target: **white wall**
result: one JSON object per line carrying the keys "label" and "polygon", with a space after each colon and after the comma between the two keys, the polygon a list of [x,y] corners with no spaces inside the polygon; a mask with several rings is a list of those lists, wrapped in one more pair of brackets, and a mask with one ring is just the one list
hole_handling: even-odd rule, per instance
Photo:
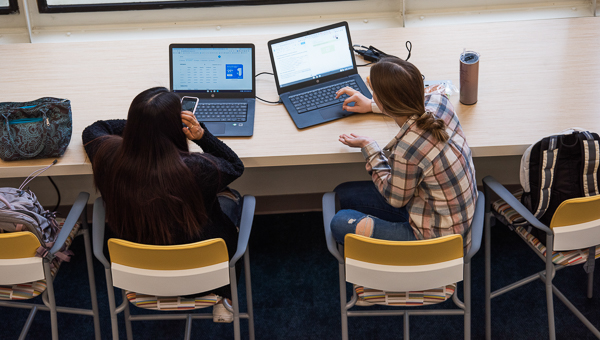
{"label": "white wall", "polygon": [[[448,25],[464,23],[593,16],[597,13],[596,0],[568,0],[555,2],[540,0],[452,0],[359,0],[301,4],[173,9],[110,12],[39,14],[35,0],[19,0],[19,15],[0,15],[0,44],[24,42],[47,42],[158,38],[173,36],[181,37],[194,36],[243,35],[279,32],[284,35],[342,20],[349,21],[351,30],[372,29],[380,27],[436,25]],[[65,1],[86,1],[82,0],[60,0]]]}

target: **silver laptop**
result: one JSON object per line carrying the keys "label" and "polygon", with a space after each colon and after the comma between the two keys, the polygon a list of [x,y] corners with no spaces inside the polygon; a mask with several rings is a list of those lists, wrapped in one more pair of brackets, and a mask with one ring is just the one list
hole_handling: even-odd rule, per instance
{"label": "silver laptop", "polygon": [[199,98],[198,104],[194,113],[198,120],[204,123],[208,130],[215,136],[252,136],[253,132],[255,111],[255,46],[251,44],[171,44],[169,48],[170,62],[170,86],[172,91],[182,97],[195,97]]}
{"label": "silver laptop", "polygon": [[349,30],[347,22],[341,22],[335,24],[269,41],[268,46],[278,92],[289,114],[298,128],[304,128],[347,116],[354,113],[343,110],[342,103],[347,96],[335,99],[335,93],[341,88],[349,86],[359,91],[371,99],[371,93],[357,71]]}

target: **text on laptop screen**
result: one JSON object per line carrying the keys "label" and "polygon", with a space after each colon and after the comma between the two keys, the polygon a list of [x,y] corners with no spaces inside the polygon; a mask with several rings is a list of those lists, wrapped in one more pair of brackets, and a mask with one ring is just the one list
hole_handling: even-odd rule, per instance
{"label": "text on laptop screen", "polygon": [[325,31],[316,33],[271,45],[273,57],[279,81],[280,87],[284,87],[336,73],[346,71],[353,68],[352,54],[349,48],[349,43],[345,27],[338,27]]}
{"label": "text on laptop screen", "polygon": [[252,77],[254,77],[254,72],[252,69],[252,52],[251,48],[172,48],[172,59],[173,89],[176,93],[177,91],[226,92],[252,92]]}

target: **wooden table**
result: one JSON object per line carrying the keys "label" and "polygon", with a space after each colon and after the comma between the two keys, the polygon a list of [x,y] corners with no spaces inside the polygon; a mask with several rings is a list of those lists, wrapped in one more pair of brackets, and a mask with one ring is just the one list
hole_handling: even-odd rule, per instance
{"label": "wooden table", "polygon": [[[372,45],[386,52],[404,58],[406,54],[405,41],[410,40],[413,46],[411,60],[430,80],[450,80],[458,86],[459,56],[464,48],[481,53],[478,103],[471,106],[459,105],[457,93],[451,97],[475,157],[489,156],[520,155],[529,144],[544,136],[574,126],[600,132],[600,18],[575,18],[565,19],[460,25],[444,27],[393,28],[374,31],[358,30],[352,32],[353,43]],[[169,86],[168,45],[175,42],[253,42],[257,48],[256,72],[272,71],[266,42],[280,35],[263,36],[218,37],[178,40],[160,40],[0,45],[0,101],[27,101],[46,96],[71,99],[73,114],[73,136],[66,154],[44,175],[68,175],[91,174],[91,167],[82,146],[81,133],[84,128],[99,119],[126,118],[129,103],[139,92],[154,86]],[[364,162],[359,151],[345,146],[337,141],[339,134],[352,132],[370,136],[385,145],[399,129],[392,120],[376,114],[357,115],[298,131],[282,105],[270,105],[257,101],[254,137],[222,139],[236,151],[248,168]],[[0,163],[0,178],[23,177],[43,165],[49,164],[48,159]],[[274,80],[269,74],[257,77],[257,96],[269,100],[277,100]],[[360,67],[360,75],[367,77],[369,67]]]}

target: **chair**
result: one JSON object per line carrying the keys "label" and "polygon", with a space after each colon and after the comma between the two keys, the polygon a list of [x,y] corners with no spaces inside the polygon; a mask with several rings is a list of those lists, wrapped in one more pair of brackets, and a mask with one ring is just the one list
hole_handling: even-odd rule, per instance
{"label": "chair", "polygon": [[[236,340],[240,340],[240,318],[249,319],[249,338],[254,340],[254,328],[248,244],[254,215],[255,198],[251,196],[244,196],[242,213],[237,250],[230,261],[224,239],[212,239],[184,245],[163,246],[145,245],[113,238],[108,240],[110,262],[105,258],[103,250],[104,242],[105,216],[104,203],[100,197],[94,202],[93,225],[93,240],[95,257],[104,265],[106,277],[113,339],[119,339],[117,313],[124,313],[127,338],[133,339],[131,321],[148,320],[165,320],[186,319],[185,339],[191,339],[191,323],[193,319],[212,319],[212,313],[186,313],[130,315],[129,302],[137,307],[172,312],[199,309],[215,305],[219,301],[214,294],[189,298],[185,296],[207,291],[230,284],[232,295],[232,306],[225,305],[227,309],[233,312],[234,336]],[[247,303],[247,313],[240,313],[238,300],[235,264],[243,255]],[[122,292],[123,302],[116,307],[114,287],[120,288]]]}
{"label": "chair", "polygon": [[[571,265],[584,264],[584,268],[588,274],[588,298],[592,298],[593,278],[595,259],[600,256],[600,195],[566,200],[556,210],[549,226],[543,224],[512,194],[492,177],[488,176],[483,179],[485,196],[488,203],[486,207],[485,230],[485,240],[486,246],[485,257],[486,323],[486,338],[491,340],[491,299],[533,281],[540,279],[545,284],[549,331],[549,339],[556,339],[554,319],[553,293],[577,316],[596,337],[600,338],[600,333],[557,288],[552,282],[557,271]],[[546,234],[546,247],[523,226],[516,227],[515,231],[526,243],[545,263],[545,270],[491,292],[491,250],[490,229],[494,215],[511,226],[513,221],[523,218],[529,223],[530,227],[539,229]],[[489,200],[492,193],[497,194],[501,200],[494,202]]]}
{"label": "chair", "polygon": [[[19,339],[25,338],[32,324],[34,318],[38,310],[50,311],[52,338],[54,340],[58,339],[58,332],[57,313],[64,313],[88,315],[93,317],[94,323],[95,339],[99,340],[101,335],[92,258],[92,251],[86,209],[89,194],[82,192],[78,197],[65,220],[53,246],[45,257],[36,257],[36,251],[40,244],[38,239],[30,232],[26,231],[7,233],[0,233],[0,306],[4,307],[23,308],[31,310],[20,335]],[[54,291],[54,278],[62,261],[54,255],[64,246],[69,247],[73,238],[79,235],[84,235],[90,293],[92,308],[86,309],[57,306]],[[18,302],[15,300],[25,300],[34,298],[41,294],[43,304]],[[81,224],[77,222],[81,215]]]}
{"label": "chair", "polygon": [[[335,193],[326,193],[323,197],[323,216],[327,246],[332,255],[338,260],[342,329],[342,339],[348,340],[348,317],[363,316],[404,315],[404,339],[409,339],[409,315],[464,315],[464,339],[470,339],[471,305],[471,276],[470,266],[472,257],[476,254],[480,247],[483,230],[484,204],[484,197],[481,192],[477,201],[475,213],[471,227],[472,245],[465,255],[461,235],[451,235],[429,240],[409,241],[387,241],[351,234],[346,234],[344,246],[337,244],[331,232],[330,223],[336,212],[336,204]],[[372,310],[362,311],[350,310],[360,299],[383,305],[413,307],[443,302],[451,297],[460,309],[430,310]],[[460,301],[455,291],[457,282],[464,280],[464,303]],[[347,303],[346,288],[346,281],[355,284],[351,300]]]}

